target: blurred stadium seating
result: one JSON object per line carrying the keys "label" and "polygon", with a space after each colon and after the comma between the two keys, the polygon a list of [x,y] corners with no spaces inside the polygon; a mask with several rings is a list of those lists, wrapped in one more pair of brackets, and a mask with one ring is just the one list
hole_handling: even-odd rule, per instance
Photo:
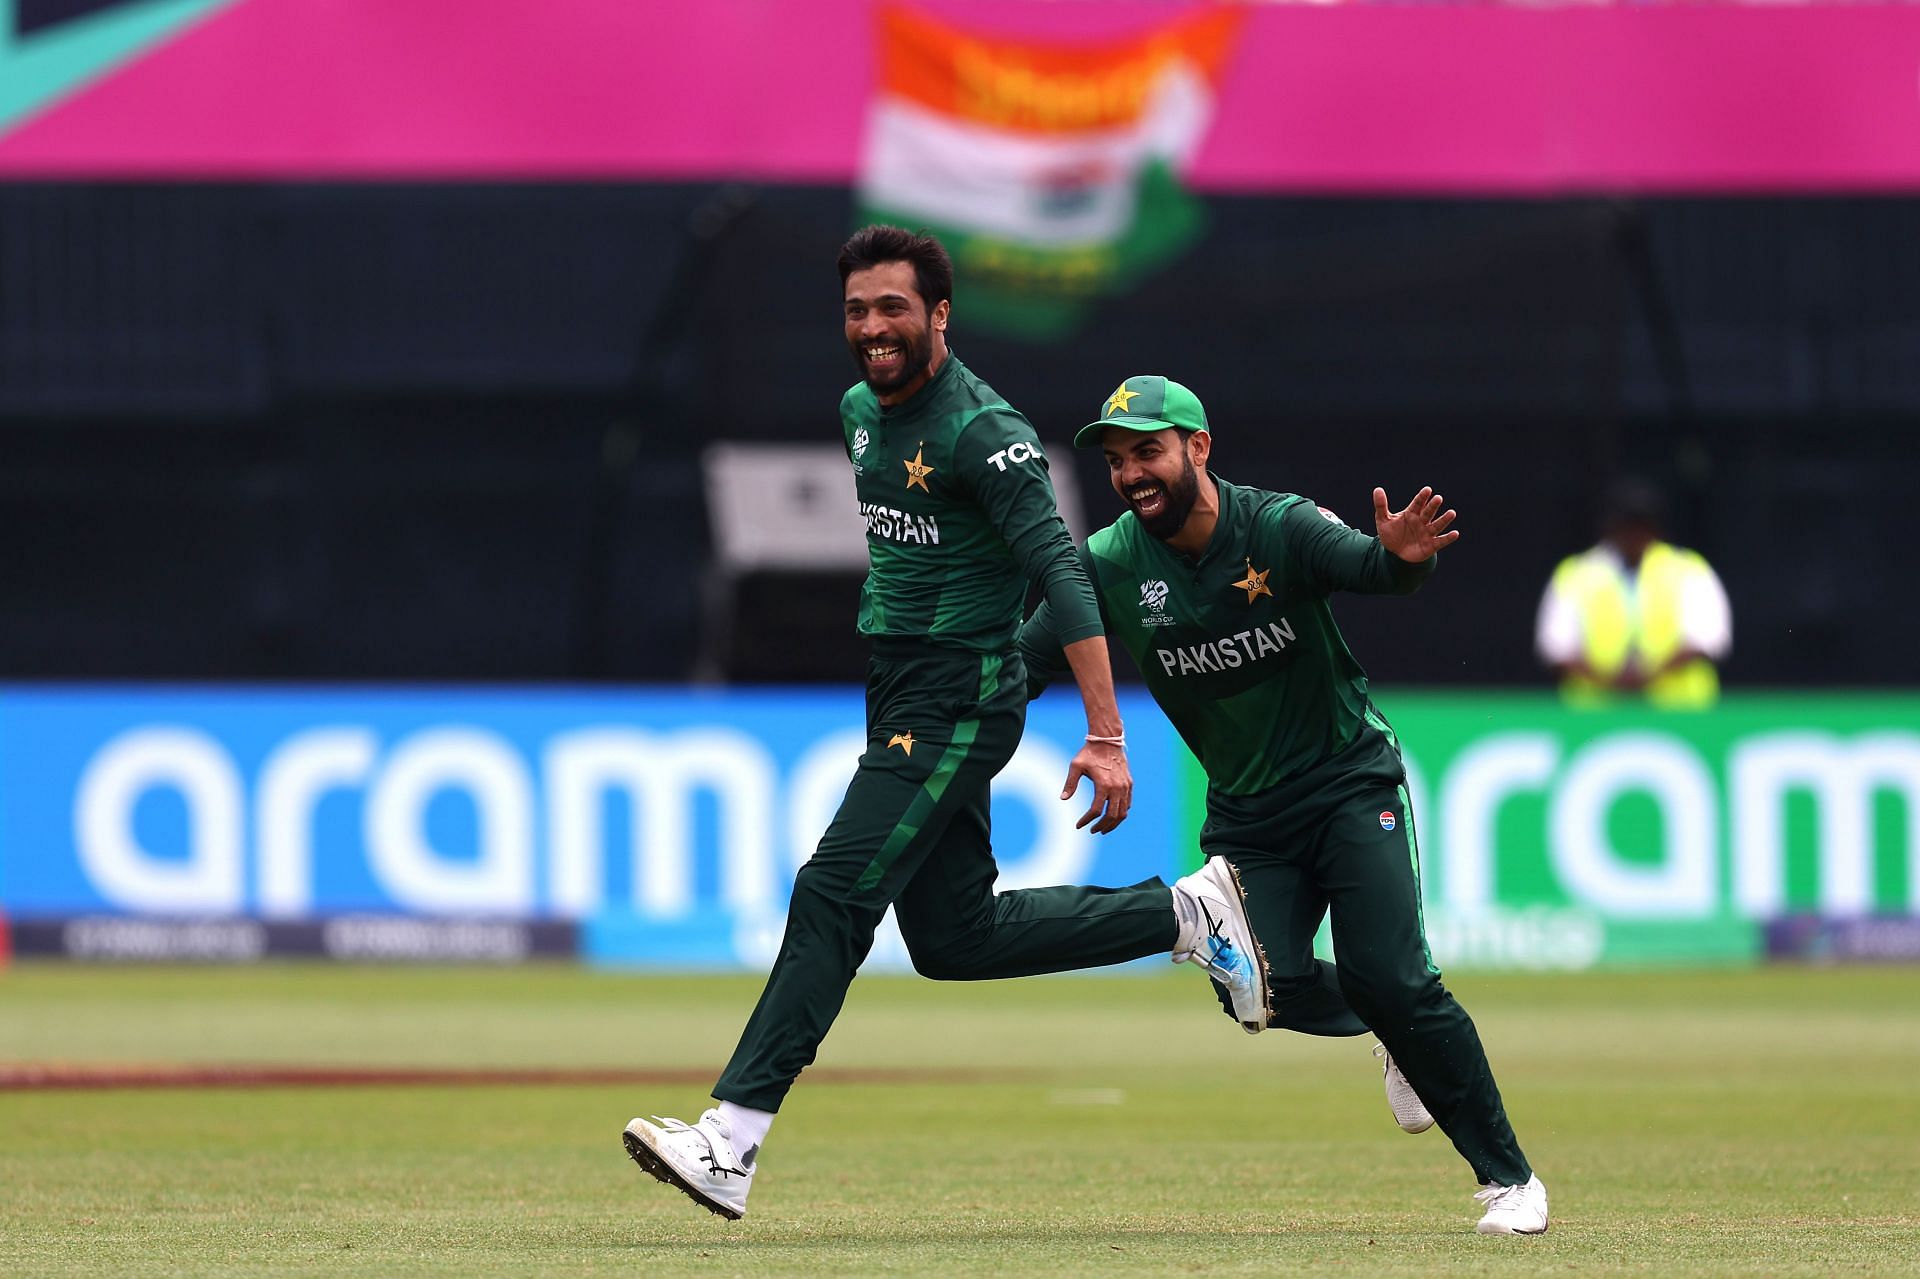
{"label": "blurred stadium seating", "polygon": [[[761,190],[696,289],[667,294],[707,188],[639,186],[234,187],[0,183],[0,237],[14,265],[0,299],[0,429],[8,443],[0,506],[13,550],[0,671],[12,676],[682,679],[691,673],[706,528],[696,460],[707,443],[829,441],[848,370],[834,323],[831,253],[851,214],[844,191]],[[1902,518],[1894,505],[1863,499],[1902,468],[1920,424],[1920,375],[1903,355],[1920,335],[1920,204],[1896,198],[1505,202],[1221,197],[1209,202],[1213,233],[1179,265],[1045,355],[955,321],[955,346],[1055,438],[1130,369],[1164,369],[1202,390],[1220,432],[1223,472],[1295,488],[1359,519],[1368,487],[1439,482],[1484,539],[1450,566],[1447,589],[1483,619],[1524,619],[1553,560],[1589,537],[1596,479],[1633,460],[1677,486],[1676,532],[1721,566],[1742,627],[1731,676],[1745,685],[1905,681],[1908,626],[1847,622],[1911,609],[1890,581]],[[1395,662],[1404,683],[1537,683],[1524,624],[1479,621]],[[1090,517],[1104,512],[1104,477],[1084,459],[1055,458],[1079,471]],[[818,646],[845,639],[845,599],[823,609]],[[1381,650],[1364,602],[1352,621],[1360,651]],[[845,676],[832,659],[782,678]]]}

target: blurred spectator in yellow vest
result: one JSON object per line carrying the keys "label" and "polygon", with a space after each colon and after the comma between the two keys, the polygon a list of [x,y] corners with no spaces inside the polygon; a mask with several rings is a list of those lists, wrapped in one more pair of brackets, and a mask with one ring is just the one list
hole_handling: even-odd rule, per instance
{"label": "blurred spectator in yellow vest", "polygon": [[1623,480],[1609,491],[1603,513],[1601,543],[1559,563],[1546,589],[1537,615],[1536,648],[1542,660],[1560,673],[1562,696],[1573,706],[1598,707],[1641,697],[1653,706],[1668,709],[1703,709],[1718,700],[1716,664],[1731,650],[1731,610],[1722,584],[1701,554],[1662,541],[1660,493],[1643,480]]}

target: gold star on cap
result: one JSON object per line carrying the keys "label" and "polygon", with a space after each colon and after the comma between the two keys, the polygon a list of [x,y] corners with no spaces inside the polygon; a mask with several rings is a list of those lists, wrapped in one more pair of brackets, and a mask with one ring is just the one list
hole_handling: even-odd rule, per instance
{"label": "gold star on cap", "polygon": [[1113,394],[1107,402],[1103,417],[1111,416],[1115,411],[1124,412],[1129,411],[1130,401],[1142,393],[1135,391],[1129,391],[1123,383]]}
{"label": "gold star on cap", "polygon": [[910,757],[914,743],[911,730],[906,733],[893,735],[888,744],[889,749],[895,746],[901,747],[904,753]]}
{"label": "gold star on cap", "polygon": [[917,448],[915,458],[902,462],[908,473],[906,484],[908,489],[917,486],[930,494],[930,489],[925,478],[934,472],[934,468],[923,463],[924,441]]}
{"label": "gold star on cap", "polygon": [[1272,593],[1266,581],[1271,569],[1257,571],[1253,569],[1249,558],[1247,562],[1246,576],[1232,585],[1247,592],[1247,601],[1250,605],[1257,596],[1265,595],[1271,598]]}

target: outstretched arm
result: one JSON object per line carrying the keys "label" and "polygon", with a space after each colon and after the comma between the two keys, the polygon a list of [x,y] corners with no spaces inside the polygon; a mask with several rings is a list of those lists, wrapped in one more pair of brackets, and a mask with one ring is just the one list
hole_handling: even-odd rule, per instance
{"label": "outstretched arm", "polygon": [[[1456,539],[1459,534],[1436,528],[1423,512],[1425,505],[1437,500],[1432,495],[1397,515],[1386,511],[1384,491],[1374,489],[1378,536],[1369,536],[1345,524],[1333,512],[1303,499],[1282,507],[1274,525],[1280,532],[1283,546],[1304,577],[1323,595],[1337,590],[1365,594],[1409,594],[1418,589],[1438,564],[1433,550]],[[1443,518],[1450,523],[1454,513],[1448,511]]]}
{"label": "outstretched arm", "polygon": [[1422,563],[1459,538],[1459,531],[1448,528],[1456,518],[1455,510],[1444,508],[1443,498],[1430,487],[1422,487],[1407,507],[1398,512],[1391,512],[1385,490],[1377,487],[1372,491],[1377,535],[1382,546],[1399,559],[1408,563]]}

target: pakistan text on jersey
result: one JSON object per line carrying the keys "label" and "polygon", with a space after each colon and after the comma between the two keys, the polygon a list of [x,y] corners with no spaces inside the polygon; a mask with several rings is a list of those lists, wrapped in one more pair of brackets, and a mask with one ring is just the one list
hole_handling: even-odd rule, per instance
{"label": "pakistan text on jersey", "polygon": [[1168,676],[1221,672],[1250,664],[1270,654],[1283,651],[1296,636],[1287,619],[1283,618],[1276,622],[1215,641],[1172,649],[1156,648],[1156,654]]}
{"label": "pakistan text on jersey", "polygon": [[940,541],[939,525],[935,518],[902,511],[880,504],[862,502],[860,507],[869,535],[904,544],[938,545]]}

